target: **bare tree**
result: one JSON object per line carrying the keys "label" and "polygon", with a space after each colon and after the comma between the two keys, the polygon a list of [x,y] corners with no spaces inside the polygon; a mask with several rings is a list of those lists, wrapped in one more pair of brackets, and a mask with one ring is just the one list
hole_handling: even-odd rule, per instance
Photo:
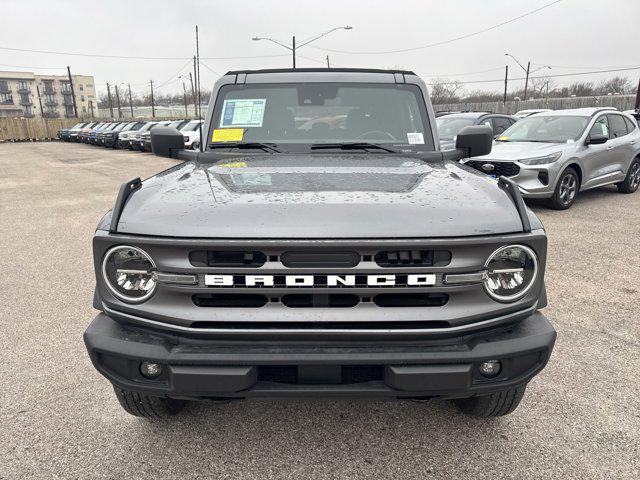
{"label": "bare tree", "polygon": [[555,87],[553,80],[548,77],[536,77],[530,79],[529,86],[529,97],[533,99],[534,98],[544,98],[548,89],[551,94]]}
{"label": "bare tree", "polygon": [[620,94],[633,93],[633,87],[632,83],[628,77],[621,77],[617,76],[600,82],[594,92],[598,95]]}
{"label": "bare tree", "polygon": [[463,90],[463,86],[462,81],[436,78],[430,84],[430,97],[433,104],[439,104],[454,103],[460,101],[460,96]]}

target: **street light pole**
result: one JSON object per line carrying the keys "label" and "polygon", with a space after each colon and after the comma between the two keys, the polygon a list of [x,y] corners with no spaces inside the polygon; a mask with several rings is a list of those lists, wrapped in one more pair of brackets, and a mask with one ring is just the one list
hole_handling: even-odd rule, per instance
{"label": "street light pole", "polygon": [[293,69],[297,68],[296,67],[296,41],[295,34],[292,38],[292,47],[293,65]]}
{"label": "street light pole", "polygon": [[[294,35],[292,38],[292,44],[288,45],[274,39],[266,37],[253,37],[252,39],[253,41],[266,40],[276,44],[292,52],[293,68],[296,69],[296,50],[329,34],[334,31],[339,30],[350,30],[354,27],[348,26],[341,27],[336,27],[299,44],[296,43],[296,38]],[[327,63],[329,63],[328,58],[327,59]]]}

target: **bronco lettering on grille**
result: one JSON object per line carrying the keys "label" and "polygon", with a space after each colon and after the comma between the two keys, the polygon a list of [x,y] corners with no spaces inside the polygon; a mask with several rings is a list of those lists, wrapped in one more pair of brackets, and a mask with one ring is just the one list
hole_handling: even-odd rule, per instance
{"label": "bronco lettering on grille", "polygon": [[429,273],[421,274],[397,274],[369,275],[244,275],[218,274],[205,274],[205,285],[212,287],[370,287],[403,286],[419,287],[424,286],[432,286],[436,284],[436,275]]}

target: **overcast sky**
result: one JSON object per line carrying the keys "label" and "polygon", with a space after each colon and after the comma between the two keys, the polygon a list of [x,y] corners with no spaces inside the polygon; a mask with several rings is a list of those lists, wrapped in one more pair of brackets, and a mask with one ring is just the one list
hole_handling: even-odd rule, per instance
{"label": "overcast sky", "polygon": [[[260,58],[206,59],[202,63],[219,74],[234,69],[290,67],[290,52],[267,41],[251,41],[254,36],[270,37],[288,43],[294,33],[299,42],[337,26],[352,25],[352,31],[339,30],[299,50],[298,67],[325,66],[325,56],[329,55],[332,66],[385,68],[401,66],[425,77],[442,76],[467,82],[503,78],[505,62],[509,61],[511,75],[521,77],[524,72],[503,54],[508,51],[524,64],[552,65],[551,74],[573,73],[610,68],[640,66],[639,39],[640,0],[565,0],[518,20],[472,37],[433,47],[398,53],[370,54],[346,54],[329,51],[376,52],[413,48],[452,39],[496,25],[548,4],[554,0],[277,0],[105,1],[2,0],[4,16],[0,30],[0,47],[100,55],[151,57],[178,57],[170,60],[119,59],[20,52],[0,49],[0,70],[24,70],[39,73],[61,73],[68,64],[74,73],[94,75],[99,92],[106,90],[105,83],[131,83],[133,91],[143,93],[150,78],[163,92],[182,91],[179,73],[188,73],[191,57],[194,53],[194,25],[200,25],[200,57],[239,57],[256,56]],[[596,82],[615,73],[554,78],[558,86],[580,79]],[[202,88],[210,88],[218,75],[201,65]],[[466,84],[467,89],[502,90],[502,83]],[[621,72],[637,84],[640,70]]]}

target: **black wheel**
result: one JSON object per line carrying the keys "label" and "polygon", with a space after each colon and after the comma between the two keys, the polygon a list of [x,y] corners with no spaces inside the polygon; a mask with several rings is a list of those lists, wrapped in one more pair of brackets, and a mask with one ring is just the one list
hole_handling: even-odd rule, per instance
{"label": "black wheel", "polygon": [[119,403],[126,412],[134,416],[159,419],[179,413],[186,405],[187,401],[161,397],[156,397],[137,392],[127,390],[114,386],[114,390]]}
{"label": "black wheel", "polygon": [[559,178],[553,196],[549,199],[548,203],[551,208],[558,210],[569,209],[574,202],[579,190],[579,178],[576,171],[571,167],[569,167],[563,171]]}
{"label": "black wheel", "polygon": [[485,418],[503,416],[513,412],[518,406],[526,390],[526,384],[522,386],[512,389],[484,396],[480,396],[454,400],[454,402],[461,411],[466,414]]}
{"label": "black wheel", "polygon": [[640,159],[636,158],[631,164],[626,177],[623,182],[616,184],[616,185],[620,193],[633,193],[639,189],[640,185]]}
{"label": "black wheel", "polygon": [[192,144],[192,149],[195,150],[199,150],[199,142],[195,142],[195,140]]}

